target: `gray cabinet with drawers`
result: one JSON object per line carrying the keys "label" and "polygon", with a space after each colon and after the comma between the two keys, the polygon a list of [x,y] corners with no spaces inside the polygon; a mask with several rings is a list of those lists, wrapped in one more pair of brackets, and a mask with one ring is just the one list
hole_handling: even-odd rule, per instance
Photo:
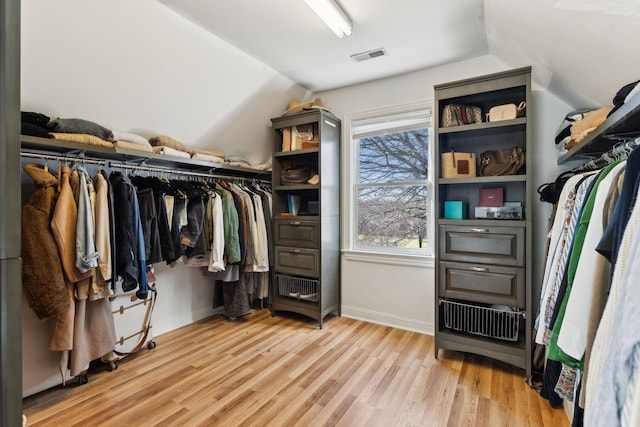
{"label": "gray cabinet with drawers", "polygon": [[[526,164],[530,164],[531,114],[531,68],[523,68],[435,86],[435,177],[434,196],[436,209],[435,334],[435,357],[441,356],[440,350],[451,350],[472,353],[497,359],[522,368],[528,377],[531,373],[532,296],[531,291],[531,190]],[[525,152],[525,167],[515,175],[497,176],[468,176],[442,178],[441,154],[455,152],[476,154],[476,171],[480,171],[481,154],[487,150],[503,150],[514,146],[522,148]],[[482,206],[481,190],[485,189],[498,190],[504,195],[504,201],[521,208],[522,218],[492,219],[476,217],[476,207]],[[440,117],[446,105],[462,105],[478,107],[482,110],[482,122],[444,126]],[[499,121],[489,121],[486,115],[493,106],[526,102],[526,115]],[[446,214],[445,202],[452,202],[464,207],[461,215],[454,218]]]}
{"label": "gray cabinet with drawers", "polygon": [[[299,313],[317,320],[321,329],[326,315],[332,312],[340,314],[339,204],[340,198],[339,180],[340,122],[331,112],[320,109],[311,109],[297,114],[272,119],[274,153],[272,178],[273,196],[273,235],[272,314],[282,311]],[[294,180],[282,179],[292,167]],[[318,174],[318,180],[308,178],[312,175]],[[303,135],[296,141],[297,134]]]}

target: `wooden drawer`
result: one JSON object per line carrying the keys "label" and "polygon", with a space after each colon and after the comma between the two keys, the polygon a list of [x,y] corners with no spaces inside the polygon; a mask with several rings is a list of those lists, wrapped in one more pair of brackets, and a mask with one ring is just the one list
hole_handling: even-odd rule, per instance
{"label": "wooden drawer", "polygon": [[439,269],[439,295],[443,297],[476,302],[523,307],[525,300],[525,279],[524,268],[520,268],[480,264],[449,262],[440,262]]}
{"label": "wooden drawer", "polygon": [[525,260],[525,227],[491,226],[470,226],[442,225],[440,229],[440,243],[439,254],[441,260],[481,263],[514,266],[524,266]]}
{"label": "wooden drawer", "polygon": [[289,247],[275,246],[275,270],[278,272],[290,273],[310,277],[319,277],[319,252],[315,249],[295,248]]}
{"label": "wooden drawer", "polygon": [[319,240],[319,225],[318,221],[293,219],[279,219],[275,221],[274,240],[275,245],[280,246],[311,248],[318,248],[320,243]]}

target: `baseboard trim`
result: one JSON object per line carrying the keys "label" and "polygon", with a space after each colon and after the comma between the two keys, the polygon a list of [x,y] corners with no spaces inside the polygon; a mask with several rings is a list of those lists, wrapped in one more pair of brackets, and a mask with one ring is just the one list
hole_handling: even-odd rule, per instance
{"label": "baseboard trim", "polygon": [[163,321],[153,324],[154,335],[157,336],[169,332],[173,330],[193,323],[218,313],[214,308],[203,308],[198,310],[197,310],[172,319],[163,319]]}
{"label": "baseboard trim", "polygon": [[345,317],[369,322],[411,331],[429,335],[433,335],[434,327],[433,323],[420,320],[391,315],[386,313],[341,305],[341,315]]}

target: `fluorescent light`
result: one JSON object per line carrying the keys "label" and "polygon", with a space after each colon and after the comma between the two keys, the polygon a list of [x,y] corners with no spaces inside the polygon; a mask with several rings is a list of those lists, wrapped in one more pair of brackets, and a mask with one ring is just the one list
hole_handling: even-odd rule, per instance
{"label": "fluorescent light", "polygon": [[336,35],[339,39],[346,35],[351,35],[352,27],[352,22],[340,6],[340,5],[333,0],[304,0],[309,6],[325,23]]}

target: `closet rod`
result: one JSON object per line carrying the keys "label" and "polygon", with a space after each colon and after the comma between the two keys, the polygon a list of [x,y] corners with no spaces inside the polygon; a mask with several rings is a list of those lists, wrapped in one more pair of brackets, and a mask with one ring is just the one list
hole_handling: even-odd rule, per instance
{"label": "closet rod", "polygon": [[240,180],[244,182],[253,182],[258,181],[268,183],[270,182],[263,179],[243,177],[239,177],[230,175],[215,174],[206,172],[199,172],[187,171],[165,167],[161,167],[140,165],[135,165],[127,163],[115,162],[108,162],[107,166],[111,168],[116,168],[129,169],[133,171],[144,171],[162,173],[173,175],[180,175],[205,178],[213,178],[227,180]]}
{"label": "closet rod", "polygon": [[32,158],[46,160],[50,160],[62,162],[68,162],[70,161],[74,162],[78,162],[87,164],[100,165],[104,166],[108,163],[103,160],[99,160],[87,159],[80,157],[61,156],[45,154],[25,152],[21,151],[20,156],[26,158]]}
{"label": "closet rod", "polygon": [[178,175],[205,178],[211,178],[227,180],[234,180],[244,182],[250,182],[271,183],[267,180],[258,178],[240,177],[229,175],[216,174],[205,172],[198,172],[188,171],[166,167],[157,166],[157,167],[138,164],[133,164],[120,162],[101,160],[86,159],[82,157],[60,156],[47,154],[33,153],[21,151],[21,157],[66,162],[70,161],[103,166],[111,168],[128,169],[135,171],[145,171],[169,174],[170,175]]}

